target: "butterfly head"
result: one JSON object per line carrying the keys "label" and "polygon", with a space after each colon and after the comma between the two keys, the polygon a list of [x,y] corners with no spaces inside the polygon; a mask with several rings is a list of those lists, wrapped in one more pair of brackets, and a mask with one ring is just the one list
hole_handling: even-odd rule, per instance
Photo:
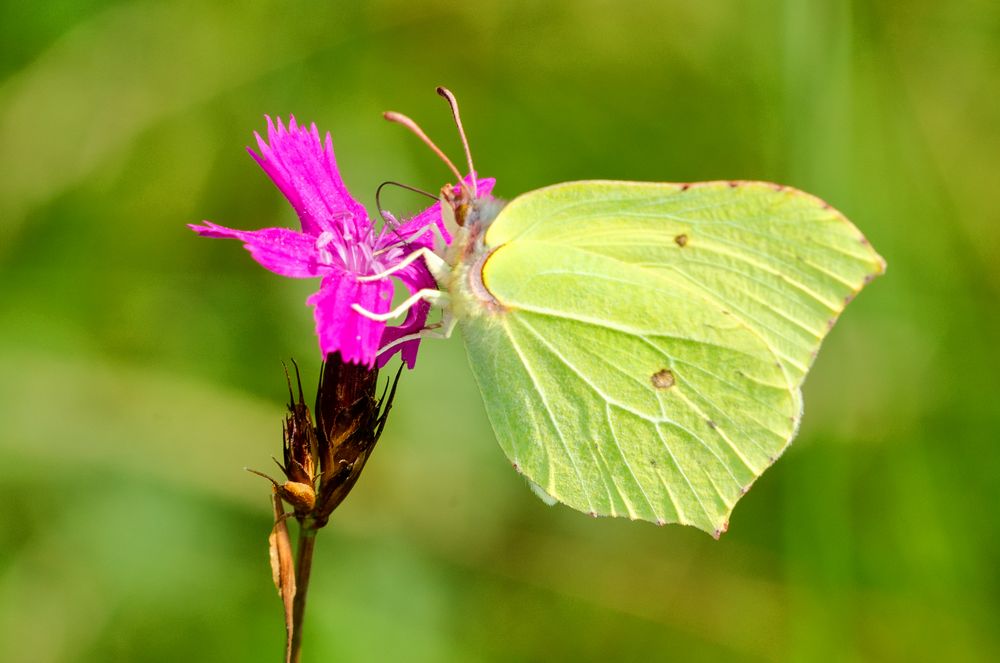
{"label": "butterfly head", "polygon": [[440,197],[442,218],[445,228],[452,239],[451,250],[446,247],[438,247],[437,253],[445,258],[448,263],[454,265],[457,261],[464,260],[481,242],[485,230],[498,214],[506,202],[489,196],[481,196],[473,198],[465,198],[463,189],[456,192],[456,188],[449,185],[443,189]]}

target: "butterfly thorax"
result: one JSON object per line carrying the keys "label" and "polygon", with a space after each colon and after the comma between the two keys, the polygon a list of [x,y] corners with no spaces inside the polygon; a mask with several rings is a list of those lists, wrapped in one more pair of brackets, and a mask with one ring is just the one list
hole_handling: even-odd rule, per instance
{"label": "butterfly thorax", "polygon": [[452,272],[445,286],[451,298],[453,311],[459,318],[497,312],[502,308],[482,282],[482,269],[492,250],[486,246],[484,239],[488,229],[506,203],[501,200],[483,197],[453,208],[456,222],[453,239],[445,258],[447,263],[452,266]]}

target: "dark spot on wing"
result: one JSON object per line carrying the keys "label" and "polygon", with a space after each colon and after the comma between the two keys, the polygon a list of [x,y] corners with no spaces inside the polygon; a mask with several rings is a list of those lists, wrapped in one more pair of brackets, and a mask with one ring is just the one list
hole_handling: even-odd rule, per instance
{"label": "dark spot on wing", "polygon": [[674,240],[676,244],[680,247],[684,247],[688,242],[688,236],[685,234],[680,234],[675,236]]}
{"label": "dark spot on wing", "polygon": [[666,390],[675,385],[675,378],[672,372],[667,369],[662,369],[651,376],[651,382],[654,388],[661,390]]}
{"label": "dark spot on wing", "polygon": [[720,528],[716,529],[713,534],[713,538],[717,540],[721,537],[721,535],[728,531],[729,523],[728,521],[725,521]]}
{"label": "dark spot on wing", "polygon": [[717,429],[717,425],[713,420],[709,419],[705,421],[707,424],[711,429],[715,430]]}
{"label": "dark spot on wing", "polygon": [[728,186],[732,188],[736,188],[741,184],[737,181],[728,181]]}
{"label": "dark spot on wing", "polygon": [[691,186],[691,184],[687,183],[685,183],[680,185],[680,190],[683,191],[687,191]]}

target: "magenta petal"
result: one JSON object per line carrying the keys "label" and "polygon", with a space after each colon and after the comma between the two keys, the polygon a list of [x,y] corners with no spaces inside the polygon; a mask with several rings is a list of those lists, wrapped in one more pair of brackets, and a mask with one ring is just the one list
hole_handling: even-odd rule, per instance
{"label": "magenta petal", "polygon": [[228,238],[241,240],[256,261],[269,270],[280,275],[296,278],[307,278],[319,276],[329,271],[328,267],[317,262],[319,255],[316,246],[316,238],[285,228],[269,228],[253,231],[243,231],[226,228],[205,220],[202,226],[189,224],[190,228],[203,237]]}
{"label": "magenta petal", "polygon": [[345,362],[374,366],[385,323],[371,320],[358,313],[352,307],[353,303],[373,313],[383,313],[389,311],[394,291],[392,281],[388,279],[371,282],[359,282],[353,274],[342,272],[331,272],[324,277],[320,290],[307,299],[307,304],[313,305],[320,348],[324,356],[339,351]]}
{"label": "magenta petal", "polygon": [[[387,327],[382,331],[381,345],[385,346],[399,338],[421,331],[424,327],[430,308],[428,303],[421,301],[414,305],[409,311],[403,324],[399,326]],[[420,339],[413,339],[399,344],[382,354],[378,355],[377,362],[378,369],[384,367],[394,355],[399,353],[402,360],[410,370],[414,368],[417,354],[419,347]]]}
{"label": "magenta petal", "polygon": [[[315,125],[300,126],[292,116],[287,124],[267,118],[267,140],[255,133],[258,151],[248,150],[290,202],[300,217],[302,233],[278,227],[246,232],[207,223],[189,226],[201,236],[239,239],[257,262],[274,273],[295,278],[323,277],[320,289],[306,300],[313,308],[320,348],[324,356],[338,351],[345,362],[381,367],[397,352],[410,368],[414,366],[420,338],[412,339],[379,356],[380,347],[425,329],[430,306],[422,301],[410,307],[402,324],[395,327],[370,319],[370,315],[390,311],[397,278],[411,294],[436,285],[423,260],[376,281],[359,282],[358,278],[392,270],[420,247],[434,247],[438,228],[448,244],[451,240],[444,226],[439,202],[402,224],[391,223],[377,235],[365,209],[349,193],[339,173],[329,132],[322,139]],[[495,181],[489,178],[478,181],[476,196],[489,197]],[[357,313],[356,306],[370,314]],[[464,180],[471,184],[472,174]]]}
{"label": "magenta petal", "polygon": [[[409,311],[402,325],[391,327],[386,327],[382,333],[381,346],[385,346],[399,338],[421,331],[425,326],[430,308],[429,303],[421,301],[414,305]],[[412,294],[422,289],[436,287],[434,279],[423,264],[418,261],[395,274]],[[378,356],[378,368],[384,366],[397,352],[401,354],[401,358],[410,369],[414,368],[420,339],[415,339],[405,342]]]}
{"label": "magenta petal", "polygon": [[346,229],[355,239],[365,236],[371,225],[364,207],[351,197],[339,174],[329,132],[322,142],[315,123],[308,128],[301,126],[291,116],[287,129],[279,118],[276,126],[268,116],[268,138],[266,142],[256,133],[260,154],[249,148],[249,152],[271,178],[293,206],[300,217],[303,231],[315,236],[326,230],[342,235]]}

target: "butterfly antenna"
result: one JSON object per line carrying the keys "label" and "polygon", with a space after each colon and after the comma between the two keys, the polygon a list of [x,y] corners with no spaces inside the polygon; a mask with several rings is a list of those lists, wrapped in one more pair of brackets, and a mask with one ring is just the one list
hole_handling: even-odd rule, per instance
{"label": "butterfly antenna", "polygon": [[462,176],[457,168],[451,160],[443,153],[414,121],[405,115],[392,111],[388,111],[383,113],[384,118],[389,121],[400,124],[407,128],[425,143],[444,162],[457,178],[458,185],[468,192],[468,188],[464,181]]}
{"label": "butterfly antenna", "polygon": [[474,167],[470,149],[461,119],[457,100],[453,93],[442,85],[436,88],[437,93],[445,99],[451,108],[452,114],[460,136],[467,160],[469,171],[469,175],[472,181],[472,187],[474,196],[478,196],[478,190]]}

